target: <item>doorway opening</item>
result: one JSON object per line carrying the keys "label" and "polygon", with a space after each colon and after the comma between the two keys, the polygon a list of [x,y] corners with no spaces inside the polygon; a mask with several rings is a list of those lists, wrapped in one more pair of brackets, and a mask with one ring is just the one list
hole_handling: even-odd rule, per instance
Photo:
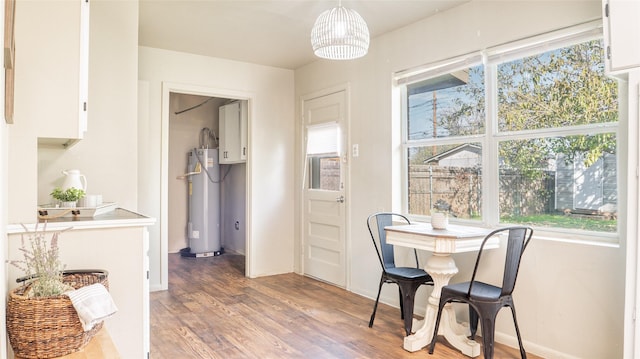
{"label": "doorway opening", "polygon": [[[247,208],[247,197],[248,179],[247,175],[248,155],[245,142],[244,157],[233,161],[223,160],[221,143],[229,142],[228,133],[221,133],[221,108],[232,103],[243,103],[247,110],[250,99],[242,94],[229,94],[209,89],[205,89],[182,85],[171,85],[164,83],[163,88],[162,182],[161,207],[161,275],[162,289],[168,289],[168,256],[177,254],[191,246],[193,237],[197,238],[205,233],[198,229],[191,228],[189,217],[189,195],[192,190],[190,182],[185,175],[192,172],[189,168],[189,154],[201,147],[207,147],[221,152],[220,158],[210,158],[199,170],[208,169],[213,162],[219,170],[218,178],[212,178],[219,186],[219,197],[215,200],[219,205],[219,230],[219,248],[199,250],[202,255],[194,256],[196,261],[201,257],[220,255],[224,253],[245,256],[245,269],[248,270],[249,256],[247,230],[250,219]],[[248,112],[242,130],[248,133]],[[205,226],[216,227],[214,221],[205,220]]]}
{"label": "doorway opening", "polygon": [[[169,194],[168,253],[174,253],[178,251],[183,255],[196,258],[220,255],[225,251],[245,255],[246,251],[244,226],[245,222],[246,182],[246,164],[239,159],[230,164],[227,160],[230,154],[219,145],[229,142],[228,138],[221,142],[222,137],[232,135],[231,131],[224,131],[225,113],[238,108],[243,101],[245,110],[247,100],[243,100],[176,93],[170,93],[169,120]],[[177,174],[174,182],[172,178],[173,172]],[[226,117],[226,121],[239,119]]]}

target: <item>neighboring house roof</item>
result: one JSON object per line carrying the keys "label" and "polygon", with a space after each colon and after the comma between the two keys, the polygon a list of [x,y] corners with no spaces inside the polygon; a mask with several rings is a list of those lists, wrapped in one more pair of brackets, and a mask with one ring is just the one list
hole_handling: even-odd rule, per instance
{"label": "neighboring house roof", "polygon": [[482,153],[482,149],[480,146],[473,144],[463,144],[456,147],[426,159],[424,162],[426,164],[437,162],[439,162],[445,159],[460,155],[465,152],[475,154],[478,159]]}

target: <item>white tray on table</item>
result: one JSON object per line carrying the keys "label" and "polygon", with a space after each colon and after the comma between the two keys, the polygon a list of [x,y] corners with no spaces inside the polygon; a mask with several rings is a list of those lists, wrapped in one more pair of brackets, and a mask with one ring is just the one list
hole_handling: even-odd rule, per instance
{"label": "white tray on table", "polygon": [[95,207],[86,207],[66,208],[58,207],[54,204],[39,205],[37,209],[39,218],[48,218],[73,217],[86,217],[90,218],[113,211],[117,207],[117,203],[113,202],[105,202]]}

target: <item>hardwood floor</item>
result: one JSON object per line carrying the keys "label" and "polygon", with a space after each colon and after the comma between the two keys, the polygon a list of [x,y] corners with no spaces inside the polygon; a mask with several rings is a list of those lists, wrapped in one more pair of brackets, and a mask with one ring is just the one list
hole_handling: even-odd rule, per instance
{"label": "hardwood floor", "polygon": [[[244,278],[244,256],[229,254],[206,258],[182,258],[177,254],[169,256],[169,291],[151,292],[151,359],[198,358],[374,358],[415,358],[436,359],[467,358],[441,339],[431,357],[425,349],[411,354],[402,348],[404,330],[398,309],[383,304],[379,306],[373,328],[367,328],[374,301],[319,281],[295,274],[287,274],[252,279]],[[494,358],[520,358],[518,351],[498,344]]]}

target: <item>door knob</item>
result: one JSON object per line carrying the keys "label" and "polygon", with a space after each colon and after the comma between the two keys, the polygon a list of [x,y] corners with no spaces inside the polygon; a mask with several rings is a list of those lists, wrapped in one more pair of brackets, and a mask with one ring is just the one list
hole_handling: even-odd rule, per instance
{"label": "door knob", "polygon": [[341,196],[336,198],[336,201],[340,203],[344,203],[345,198],[344,197],[342,194]]}

